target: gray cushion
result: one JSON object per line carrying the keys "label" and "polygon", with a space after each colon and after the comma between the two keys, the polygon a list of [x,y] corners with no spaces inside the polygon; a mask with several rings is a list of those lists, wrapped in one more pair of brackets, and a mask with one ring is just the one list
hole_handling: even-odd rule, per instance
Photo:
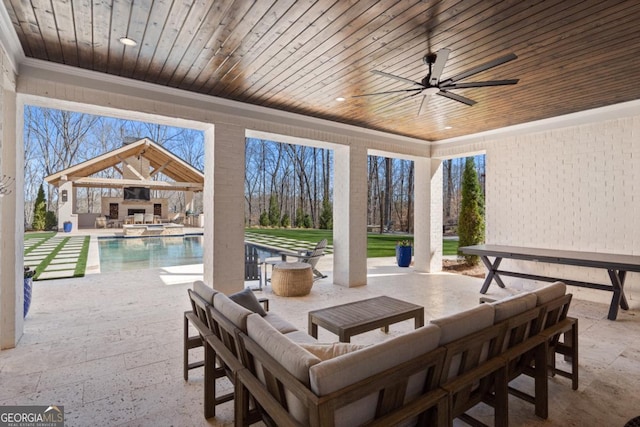
{"label": "gray cushion", "polygon": [[[303,331],[299,330],[288,332],[283,334],[292,341],[298,344],[317,344],[318,341],[310,335]],[[268,315],[265,319],[268,319]]]}
{"label": "gray cushion", "polygon": [[491,304],[482,304],[477,307],[442,318],[431,320],[431,323],[439,326],[441,330],[440,345],[446,344],[467,335],[487,327],[493,325],[495,309]]}
{"label": "gray cushion", "polygon": [[[440,339],[440,329],[434,325],[428,325],[414,331],[395,337],[383,342],[324,361],[311,367],[310,372],[311,389],[316,394],[322,396],[338,390],[426,353],[436,348]],[[377,392],[336,410],[334,422],[336,427],[360,425],[374,418],[377,404]],[[404,398],[406,402],[414,398],[422,392],[422,388],[427,372],[420,372],[415,374],[410,378]]]}
{"label": "gray cushion", "polygon": [[252,312],[231,300],[225,295],[221,293],[216,293],[214,296],[214,307],[225,317],[239,329],[245,332],[247,331],[246,320],[248,315],[252,314]]}
{"label": "gray cushion", "polygon": [[198,280],[199,281],[194,281],[193,286],[193,291],[197,294],[207,302],[210,304],[213,304],[213,297],[217,292],[202,281]]}
{"label": "gray cushion", "polygon": [[561,297],[566,294],[566,285],[562,282],[558,281],[549,285],[534,291],[533,294],[537,295],[537,306],[544,304]]}
{"label": "gray cushion", "polygon": [[494,323],[497,323],[511,317],[524,312],[535,307],[537,302],[537,296],[528,292],[526,293],[520,294],[490,303],[495,308],[495,316]]}
{"label": "gray cushion", "polygon": [[[292,375],[308,387],[310,383],[309,378],[309,368],[314,365],[320,362],[320,359],[305,350],[293,342],[283,335],[257,314],[251,314],[247,319],[247,333],[258,345],[277,361]],[[285,390],[286,399],[290,414],[301,423],[305,425],[308,424],[308,414],[303,404],[289,391]],[[264,384],[266,379],[262,373],[262,367],[257,361],[256,366],[257,375]]]}
{"label": "gray cushion", "polygon": [[259,303],[252,290],[248,288],[241,291],[231,295],[230,294],[228,298],[247,309],[264,317],[267,314],[260,303]]}

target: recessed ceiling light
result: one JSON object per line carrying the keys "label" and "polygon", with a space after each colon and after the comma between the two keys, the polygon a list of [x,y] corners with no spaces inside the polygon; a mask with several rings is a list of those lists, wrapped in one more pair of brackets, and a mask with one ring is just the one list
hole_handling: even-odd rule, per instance
{"label": "recessed ceiling light", "polygon": [[338,97],[337,96],[336,101],[341,102],[345,101],[346,99],[343,97]]}
{"label": "recessed ceiling light", "polygon": [[130,38],[126,37],[122,37],[118,39],[121,43],[127,46],[136,46],[137,44],[138,43],[134,40]]}
{"label": "recessed ceiling light", "polygon": [[452,126],[445,126],[444,129],[447,130],[452,129]]}

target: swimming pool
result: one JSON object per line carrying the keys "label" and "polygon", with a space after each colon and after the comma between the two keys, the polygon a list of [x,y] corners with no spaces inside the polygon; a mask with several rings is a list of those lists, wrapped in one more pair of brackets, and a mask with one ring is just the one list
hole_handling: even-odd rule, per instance
{"label": "swimming pool", "polygon": [[100,266],[101,272],[114,272],[121,271],[194,264],[202,263],[203,248],[202,244],[203,236],[180,236],[178,237],[160,237],[99,239]]}
{"label": "swimming pool", "polygon": [[[112,272],[184,265],[199,264],[203,263],[203,236],[179,236],[177,237],[153,237],[131,238],[118,238],[98,239],[101,272]],[[266,257],[278,256],[278,252],[271,252],[258,248],[259,256],[262,260]]]}

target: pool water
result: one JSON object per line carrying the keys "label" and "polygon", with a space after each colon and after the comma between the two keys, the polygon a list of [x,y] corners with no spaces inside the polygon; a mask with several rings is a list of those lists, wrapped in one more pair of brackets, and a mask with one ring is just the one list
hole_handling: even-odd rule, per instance
{"label": "pool water", "polygon": [[99,247],[101,272],[112,272],[194,264],[202,264],[203,254],[203,236],[180,236],[178,237],[120,238],[98,240]]}
{"label": "pool water", "polygon": [[[101,272],[112,272],[184,265],[203,264],[203,236],[179,236],[177,237],[115,238],[98,240]],[[268,257],[278,256],[278,252],[271,252],[262,248],[258,247],[258,253],[261,261]]]}

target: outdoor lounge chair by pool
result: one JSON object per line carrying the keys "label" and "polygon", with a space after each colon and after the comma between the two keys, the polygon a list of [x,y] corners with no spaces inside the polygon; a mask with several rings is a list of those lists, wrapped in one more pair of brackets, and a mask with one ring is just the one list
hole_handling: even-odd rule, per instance
{"label": "outdoor lounge chair by pool", "polygon": [[314,280],[328,277],[316,269],[316,266],[319,260],[324,254],[327,244],[327,239],[323,239],[319,242],[318,242],[313,250],[299,250],[295,253],[291,252],[281,252],[282,258],[291,256],[297,258],[299,262],[310,264],[314,275]]}

